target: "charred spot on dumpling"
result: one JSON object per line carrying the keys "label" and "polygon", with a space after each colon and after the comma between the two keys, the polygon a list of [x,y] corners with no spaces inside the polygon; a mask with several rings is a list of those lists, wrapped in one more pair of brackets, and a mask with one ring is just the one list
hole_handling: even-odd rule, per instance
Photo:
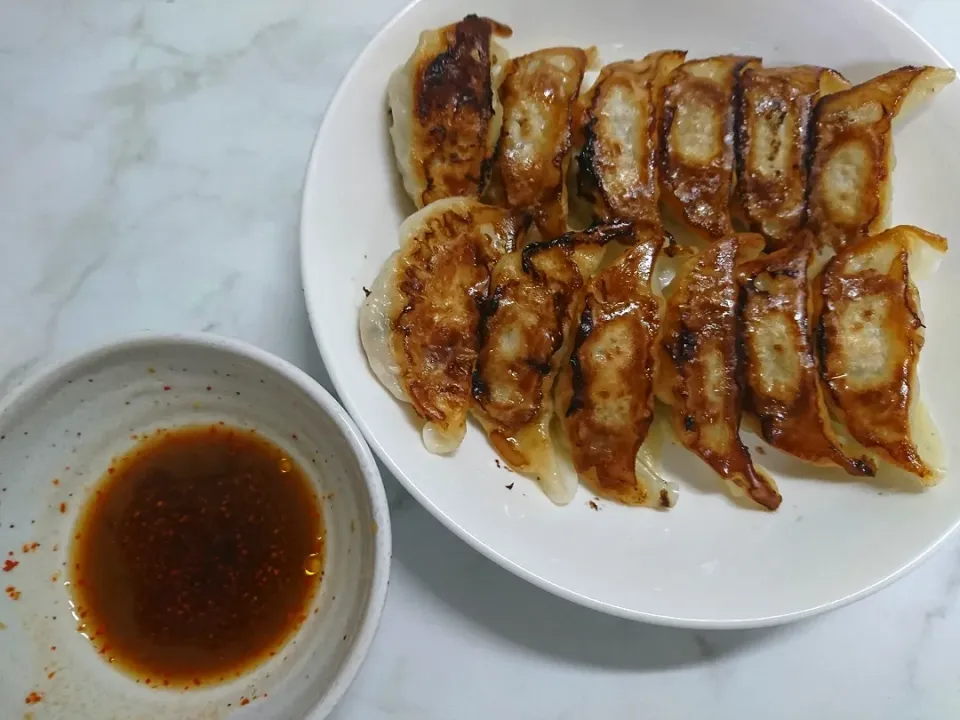
{"label": "charred spot on dumpling", "polygon": [[578,164],[577,169],[577,187],[579,195],[597,204],[600,200],[601,196],[602,179],[598,164],[598,145],[595,127],[598,121],[596,117],[590,117],[581,129],[583,144],[577,155]]}
{"label": "charred spot on dumpling", "polygon": [[697,335],[684,325],[677,334],[676,338],[676,342],[670,355],[678,366],[691,361],[696,357],[697,341]]}
{"label": "charred spot on dumpling", "polygon": [[668,508],[672,506],[671,496],[668,490],[662,488],[659,493],[659,504],[661,508]]}
{"label": "charred spot on dumpling", "polygon": [[581,410],[584,406],[585,379],[582,366],[579,357],[579,352],[592,331],[593,327],[593,321],[591,304],[588,298],[580,316],[570,360],[572,392],[570,401],[565,413],[568,417]]}
{"label": "charred spot on dumpling", "polygon": [[[423,120],[428,120],[436,114],[443,113],[450,109],[460,113],[475,113],[479,122],[489,120],[493,113],[493,95],[489,70],[490,56],[490,42],[492,31],[490,22],[475,15],[470,15],[453,27],[453,39],[449,48],[435,57],[423,70],[416,93],[418,116]],[[430,131],[444,133],[445,127],[437,126]]]}
{"label": "charred spot on dumpling", "polygon": [[421,33],[418,45],[408,63],[394,73],[388,85],[392,122],[390,131],[405,187],[417,206],[422,207],[436,200],[458,196],[479,196],[488,182],[491,161],[500,130],[501,108],[497,94],[502,63],[493,35],[510,35],[510,29],[490,19],[469,15],[457,24]]}

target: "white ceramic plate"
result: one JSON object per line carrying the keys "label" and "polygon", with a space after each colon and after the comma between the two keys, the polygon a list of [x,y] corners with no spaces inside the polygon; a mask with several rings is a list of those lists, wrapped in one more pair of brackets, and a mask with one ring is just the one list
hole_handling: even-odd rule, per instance
{"label": "white ceramic plate", "polygon": [[[390,562],[389,511],[375,461],[347,414],[320,385],[289,363],[248,345],[212,335],[151,335],[115,343],[58,364],[23,385],[0,409],[0,557],[20,563],[9,572],[0,572],[0,588],[14,587],[20,598],[0,597],[0,718],[19,718],[32,711],[37,717],[82,720],[149,717],[158,720],[272,718],[279,720],[319,720],[327,715],[352,681],[373,638],[385,598]],[[129,436],[182,425],[217,423],[253,428],[285,450],[301,466],[323,500],[326,545],[325,574],[303,623],[276,655],[230,682],[184,691],[179,688],[152,689],[114,670],[78,632],[65,572],[76,520],[113,458],[137,443]],[[34,706],[24,702],[34,692],[43,698]],[[34,552],[22,553],[24,544],[39,543]]]}
{"label": "white ceramic plate", "polygon": [[[364,50],[331,103],[310,159],[302,211],[302,272],[308,308],[318,344],[340,397],[380,457],[414,496],[453,531],[500,564],[541,587],[582,604],[622,616],[666,624],[709,627],[761,626],[808,616],[860,598],[905,572],[940,544],[960,519],[960,484],[954,476],[922,495],[889,493],[861,483],[810,478],[811,470],[770,452],[755,459],[775,473],[785,501],[776,514],[747,510],[731,505],[703,463],[683,450],[667,449],[665,468],[682,485],[678,506],[666,514],[601,503],[599,512],[588,506],[591,496],[583,487],[570,506],[555,508],[532,482],[498,468],[485,437],[475,425],[454,457],[428,455],[404,411],[369,371],[358,337],[357,311],[382,262],[397,246],[397,227],[411,208],[402,191],[389,139],[385,89],[389,73],[410,55],[421,29],[444,25],[475,11],[511,25],[515,35],[505,43],[514,55],[553,44],[596,45],[603,63],[666,48],[688,48],[692,57],[733,52],[763,56],[768,65],[810,63],[835,67],[857,82],[903,63],[946,65],[945,60],[893,15],[869,0],[727,0],[721,3],[698,0],[484,0],[421,0],[396,17]],[[916,223],[960,242],[955,190],[960,184],[960,89],[954,84],[897,134],[894,221]],[[958,433],[951,422],[960,410],[960,384],[955,379],[957,351],[955,287],[960,283],[960,247],[956,247],[931,280],[920,285],[929,334],[920,369],[930,407],[943,432],[949,457],[957,458]],[[747,435],[751,449],[760,443]]]}

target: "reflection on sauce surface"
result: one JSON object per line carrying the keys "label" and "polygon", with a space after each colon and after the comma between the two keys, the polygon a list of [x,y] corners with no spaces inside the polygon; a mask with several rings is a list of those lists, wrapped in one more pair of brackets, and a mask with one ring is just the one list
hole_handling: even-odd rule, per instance
{"label": "reflection on sauce surface", "polygon": [[158,431],[115,460],[82,513],[74,537],[70,570],[78,628],[107,660],[154,686],[186,687],[229,680],[274,654],[302,623],[323,572],[323,522],[318,499],[305,473],[279,448],[256,433],[219,424]]}

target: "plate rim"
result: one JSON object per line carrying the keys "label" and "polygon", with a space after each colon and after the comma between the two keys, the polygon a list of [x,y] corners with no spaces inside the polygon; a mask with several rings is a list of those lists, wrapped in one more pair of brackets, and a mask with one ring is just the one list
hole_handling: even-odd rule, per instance
{"label": "plate rim", "polygon": [[[352,399],[348,386],[338,374],[335,363],[327,362],[334,354],[334,347],[326,345],[318,302],[307,281],[310,247],[307,218],[310,201],[309,190],[319,179],[320,171],[319,155],[328,131],[330,113],[341,104],[362,64],[398,22],[424,0],[411,0],[380,27],[356,57],[342,77],[326,106],[308,156],[301,193],[299,229],[301,283],[310,328],[325,368],[340,401],[378,458],[409,494],[450,532],[487,558],[516,576],[545,591],[586,608],[624,619],[668,627],[698,630],[755,629],[777,626],[816,616],[851,604],[872,594],[905,576],[931,557],[960,526],[960,516],[931,544],[908,562],[868,586],[840,598],[799,610],[755,618],[721,619],[680,617],[636,610],[600,600],[553,583],[490,547],[448,515],[412,482],[370,430]],[[898,14],[878,0],[864,0],[886,14],[936,56],[942,67],[954,67],[936,48]]]}

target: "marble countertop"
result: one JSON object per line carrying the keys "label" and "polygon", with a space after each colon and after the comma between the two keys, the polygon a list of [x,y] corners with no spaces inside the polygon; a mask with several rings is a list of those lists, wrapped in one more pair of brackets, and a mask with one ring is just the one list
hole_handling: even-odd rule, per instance
{"label": "marble countertop", "polygon": [[[305,160],[328,98],[354,57],[374,33],[406,0],[219,2],[215,0],[11,0],[0,12],[0,395],[19,383],[38,363],[137,330],[207,330],[242,338],[292,361],[327,382],[305,315],[298,268],[298,211]],[[745,632],[694,632],[634,624],[580,608],[527,585],[476,553],[444,529],[390,478],[385,477],[393,514],[395,551],[392,584],[381,628],[368,660],[335,716],[339,720],[418,720],[756,717],[921,720],[960,718],[960,537],[900,582],[853,606],[787,627]],[[955,63],[960,62],[960,0],[902,0],[888,3]]]}

